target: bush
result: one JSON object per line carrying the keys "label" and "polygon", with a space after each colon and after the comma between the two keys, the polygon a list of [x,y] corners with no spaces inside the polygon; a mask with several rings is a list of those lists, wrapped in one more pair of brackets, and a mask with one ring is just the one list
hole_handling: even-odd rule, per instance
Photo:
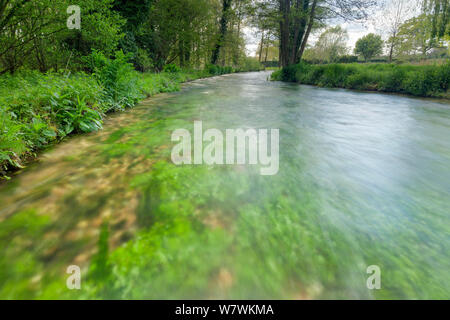
{"label": "bush", "polygon": [[9,165],[17,167],[20,167],[19,160],[19,156],[28,150],[25,142],[23,141],[21,133],[23,126],[17,122],[12,119],[12,114],[6,111],[0,107],[0,172],[6,170],[6,166]]}
{"label": "bush", "polygon": [[123,110],[124,108],[134,106],[142,96],[140,88],[138,73],[134,69],[132,64],[128,62],[130,55],[126,55],[121,51],[116,51],[114,59],[109,59],[101,52],[95,50],[86,58],[86,62],[98,83],[104,88],[102,111],[106,112],[114,110]]}
{"label": "bush", "polygon": [[338,87],[362,90],[373,90],[387,92],[392,92],[405,93],[417,96],[430,97],[447,97],[448,93],[450,77],[450,63],[440,66],[394,65],[396,64],[341,64],[313,65],[304,62],[284,68],[281,71],[272,73],[272,80],[278,80],[330,87]]}
{"label": "bush", "polygon": [[174,65],[165,66],[165,72],[158,74],[150,73],[140,74],[136,72],[128,61],[129,57],[120,51],[116,53],[114,59],[110,59],[97,51],[93,51],[85,60],[93,75],[80,73],[67,76],[57,73],[42,74],[34,71],[0,76],[0,177],[4,176],[7,169],[21,166],[21,159],[34,155],[34,152],[53,142],[60,140],[71,133],[95,131],[102,127],[102,118],[106,112],[123,109],[132,106],[141,98],[163,92],[179,91],[181,82],[216,75],[234,72],[233,67],[208,66],[206,70],[182,70]]}
{"label": "bush", "polygon": [[210,75],[220,75],[232,73],[234,72],[233,68],[229,66],[224,66],[214,65],[210,64],[212,65],[207,65],[206,69]]}
{"label": "bush", "polygon": [[358,60],[358,56],[350,55],[343,55],[345,56],[340,56],[337,60],[338,63],[356,63]]}
{"label": "bush", "polygon": [[297,76],[297,72],[301,69],[302,65],[302,64],[298,65],[291,65],[286,67],[281,70],[281,79],[282,81],[291,82],[296,82],[298,81]]}
{"label": "bush", "polygon": [[259,71],[263,69],[264,68],[262,64],[260,63],[258,59],[251,57],[244,57],[241,62],[239,66],[236,71],[239,72],[244,72]]}
{"label": "bush", "polygon": [[138,48],[134,59],[134,63],[137,70],[143,72],[149,72],[153,70],[154,70],[154,65],[152,60],[144,49]]}
{"label": "bush", "polygon": [[169,65],[165,65],[163,69],[163,72],[170,73],[177,73],[181,72],[180,66],[179,68],[176,64],[167,64]]}
{"label": "bush", "polygon": [[274,81],[282,81],[282,69],[278,70],[277,70],[271,73],[271,80]]}
{"label": "bush", "polygon": [[0,77],[0,121],[1,125],[0,138],[0,166],[4,169],[8,167],[21,167],[20,158],[42,148],[48,144],[73,132],[84,132],[96,130],[101,128],[102,113],[99,109],[103,90],[94,78],[81,73],[68,77],[57,74],[40,74],[36,72],[30,72],[9,76]]}
{"label": "bush", "polygon": [[370,72],[366,71],[362,71],[349,75],[347,79],[346,80],[345,85],[344,87],[349,89],[366,90],[375,90],[377,86],[377,84],[375,80],[374,79],[374,74]]}
{"label": "bush", "polygon": [[403,83],[406,77],[406,73],[404,69],[402,68],[398,68],[396,65],[392,71],[385,74],[382,79],[380,83],[380,89],[381,91],[392,92],[400,92]]}
{"label": "bush", "polygon": [[348,76],[348,72],[346,71],[350,70],[343,65],[336,64],[332,64],[327,66],[324,70],[323,74],[319,81],[319,82],[321,86],[330,87],[341,87],[345,85],[345,81],[347,76]]}

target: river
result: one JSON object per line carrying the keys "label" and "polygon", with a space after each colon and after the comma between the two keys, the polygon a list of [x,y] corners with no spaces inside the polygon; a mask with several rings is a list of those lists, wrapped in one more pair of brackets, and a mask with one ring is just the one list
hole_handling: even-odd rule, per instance
{"label": "river", "polygon": [[[269,72],[236,74],[200,80],[185,84],[180,92],[158,95],[127,111],[109,116],[102,131],[72,137],[42,153],[37,161],[19,172],[11,180],[0,185],[0,298],[164,298],[375,299],[397,299],[450,298],[450,106],[447,102],[394,95],[322,88],[267,81]],[[255,165],[174,165],[171,161],[171,133],[180,127],[192,130],[194,121],[202,121],[204,128],[230,129],[243,128],[279,129],[279,171],[276,175],[262,176]],[[82,269],[81,290],[69,290],[66,286],[68,265],[77,265]],[[367,288],[368,266],[379,267],[381,289]]]}

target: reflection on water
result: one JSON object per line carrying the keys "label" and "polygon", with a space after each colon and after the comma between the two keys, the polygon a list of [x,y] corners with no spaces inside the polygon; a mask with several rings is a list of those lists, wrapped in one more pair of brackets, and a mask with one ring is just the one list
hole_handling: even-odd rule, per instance
{"label": "reflection on water", "polygon": [[[449,206],[450,199],[450,106],[444,102],[387,95],[318,88],[266,81],[268,73],[248,73],[201,80],[189,84],[179,93],[160,95],[145,102],[131,111],[110,116],[101,132],[74,137],[42,154],[40,160],[0,187],[0,298],[112,297],[122,298],[450,298],[449,256],[450,238]],[[238,166],[174,166],[170,163],[171,133],[176,128],[192,128],[194,120],[202,120],[204,128],[280,128],[280,170],[277,176],[261,176],[252,167]],[[65,268],[71,264],[81,265],[87,278],[86,291],[73,293],[65,288]],[[382,290],[370,291],[366,286],[368,265],[379,265],[382,273]],[[98,240],[107,225],[107,245]],[[99,254],[106,247],[107,257]]]}

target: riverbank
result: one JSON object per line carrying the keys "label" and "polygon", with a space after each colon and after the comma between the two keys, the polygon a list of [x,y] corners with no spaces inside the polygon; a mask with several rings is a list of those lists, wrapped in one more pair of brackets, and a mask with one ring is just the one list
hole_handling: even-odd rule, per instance
{"label": "riverbank", "polygon": [[37,152],[50,145],[59,142],[69,135],[95,131],[101,129],[103,120],[109,113],[132,107],[143,99],[159,93],[178,91],[181,83],[198,79],[246,70],[235,70],[230,67],[209,66],[206,70],[182,70],[174,65],[167,67],[163,73],[138,73],[121,57],[112,60],[99,56],[93,57],[92,74],[78,73],[68,76],[61,73],[52,73],[42,74],[38,72],[26,72],[0,77],[0,178],[7,178],[7,172],[23,167],[25,163],[35,158]]}
{"label": "riverbank", "polygon": [[450,63],[439,66],[419,65],[372,64],[337,64],[313,65],[302,63],[300,64],[287,67],[273,73],[271,77],[272,80],[291,82],[296,82],[302,84],[315,85],[323,87],[332,87],[361,90],[385,92],[406,94],[421,97],[428,97],[450,99],[449,87],[450,77]]}

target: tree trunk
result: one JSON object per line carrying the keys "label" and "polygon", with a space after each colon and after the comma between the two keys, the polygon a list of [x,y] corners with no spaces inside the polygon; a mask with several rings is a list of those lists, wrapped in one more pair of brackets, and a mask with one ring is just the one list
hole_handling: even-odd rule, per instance
{"label": "tree trunk", "polygon": [[[307,14],[312,0],[280,0],[280,12],[281,16],[280,25],[280,54],[281,66],[285,67],[299,62],[313,25],[315,15],[315,11],[318,0],[313,1],[309,15]],[[310,23],[307,28],[308,18]],[[295,5],[291,3],[295,1]],[[295,14],[292,14],[292,9]]]}
{"label": "tree trunk", "polygon": [[242,21],[242,4],[243,3],[239,2],[238,12],[237,21],[237,39],[238,43],[234,53],[233,58],[235,66],[236,66],[239,64],[239,60],[240,48],[241,48],[240,43],[241,25]]}
{"label": "tree trunk", "polygon": [[222,16],[220,22],[220,32],[218,40],[212,54],[211,61],[212,64],[217,64],[218,58],[219,58],[220,50],[223,44],[227,30],[228,22],[228,14],[231,7],[232,0],[223,0],[223,7]]}
{"label": "tree trunk", "polygon": [[289,50],[290,52],[289,43],[290,17],[290,0],[280,0],[280,11],[282,18],[280,21],[280,62],[282,67],[287,67],[289,64]]}
{"label": "tree trunk", "polygon": [[262,34],[260,46],[259,55],[259,62],[261,62],[262,58],[263,47],[264,43],[264,30],[262,30]]}
{"label": "tree trunk", "polygon": [[315,11],[317,4],[318,0],[314,0],[313,4],[312,5],[310,13],[309,18],[308,26],[301,45],[300,50],[298,54],[298,62],[300,62],[307,44],[307,42],[313,26],[315,17]]}
{"label": "tree trunk", "polygon": [[293,64],[298,63],[298,55],[302,40],[304,36],[305,32],[307,19],[306,19],[305,15],[308,10],[310,0],[296,0],[295,8],[296,12],[296,16],[294,20],[294,27],[291,33],[292,35],[291,53],[290,55],[289,64]]}
{"label": "tree trunk", "polygon": [[389,62],[391,63],[393,59],[393,55],[394,43],[392,42],[390,46],[389,57]]}
{"label": "tree trunk", "polygon": [[268,58],[269,44],[267,44],[265,52],[265,57],[264,62],[266,63]]}

